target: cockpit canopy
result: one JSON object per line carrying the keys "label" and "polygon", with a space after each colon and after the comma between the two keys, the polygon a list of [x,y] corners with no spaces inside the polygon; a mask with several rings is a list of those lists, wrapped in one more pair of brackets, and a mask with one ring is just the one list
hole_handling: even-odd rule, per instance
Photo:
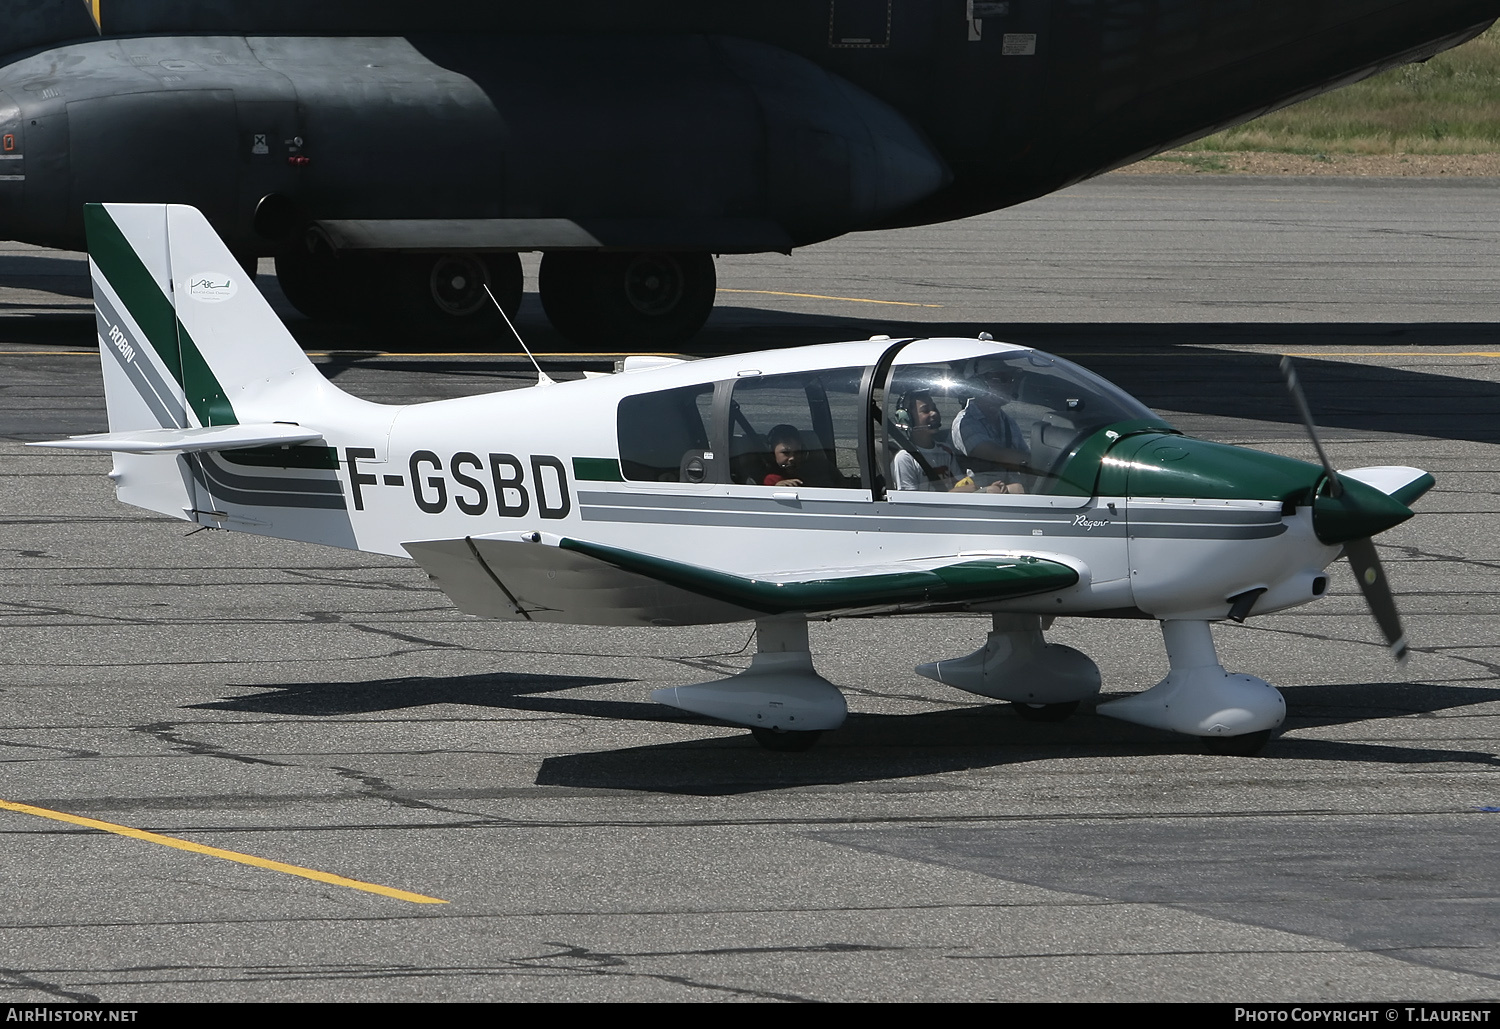
{"label": "cockpit canopy", "polygon": [[[894,363],[885,390],[882,454],[891,465],[889,488],[942,489],[947,487],[937,462],[947,457],[956,482],[970,477],[978,490],[1003,485],[1008,492],[1051,493],[1064,463],[1080,442],[1104,426],[1127,421],[1148,420],[1164,425],[1149,409],[1109,382],[1071,362],[1031,349],[963,357],[943,355],[945,341],[920,341],[902,350]],[[914,465],[921,471],[923,482],[898,474]],[[908,462],[902,452],[921,460]]]}
{"label": "cockpit canopy", "polygon": [[757,372],[624,397],[617,412],[622,476],[629,481],[736,484],[740,486],[1015,493],[1078,492],[1060,479],[1064,466],[1083,441],[1108,425],[1144,420],[1161,429],[1170,427],[1127,393],[1073,363],[1041,352],[975,340],[916,340],[891,343],[883,352],[865,350],[875,363],[764,374]]}

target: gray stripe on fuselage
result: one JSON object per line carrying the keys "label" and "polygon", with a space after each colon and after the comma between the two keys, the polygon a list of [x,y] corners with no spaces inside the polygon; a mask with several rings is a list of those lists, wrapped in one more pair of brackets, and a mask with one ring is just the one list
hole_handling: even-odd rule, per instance
{"label": "gray stripe on fuselage", "polygon": [[973,519],[951,519],[939,516],[911,518],[890,517],[882,513],[860,514],[804,514],[793,511],[758,514],[708,511],[650,510],[591,507],[579,509],[584,521],[642,524],[925,534],[986,535],[1028,537],[1040,532],[1040,537],[1144,538],[1249,540],[1275,537],[1287,531],[1284,524],[1234,525],[1190,524],[1129,526],[1123,521],[1110,521],[1103,525],[1078,524],[1072,519],[988,519],[984,525],[976,525]]}
{"label": "gray stripe on fuselage", "polygon": [[231,471],[215,460],[213,468],[214,481],[229,487],[250,491],[293,492],[319,494],[335,494],[342,496],[342,486],[336,477],[321,479],[310,479],[243,474]]}
{"label": "gray stripe on fuselage", "polygon": [[1132,511],[1129,522],[1101,506],[1081,510],[999,505],[989,508],[965,506],[878,504],[867,501],[844,502],[831,500],[789,502],[755,498],[645,496],[592,491],[580,493],[580,516],[586,521],[700,526],[995,535],[1122,538],[1128,534],[1140,538],[1246,540],[1276,537],[1287,531],[1278,510],[1210,509],[1143,512],[1139,520]]}
{"label": "gray stripe on fuselage", "polygon": [[1258,525],[1279,524],[1283,517],[1279,508],[1261,510],[1198,508],[1153,509],[1131,505],[1128,510],[1128,516],[1132,525],[1149,524],[1208,524],[1223,525],[1227,524]]}
{"label": "gray stripe on fuselage", "polygon": [[[197,483],[217,500],[249,507],[269,507],[346,510],[347,504],[342,494],[330,495],[322,488],[329,484],[327,480],[311,480],[281,479],[259,476],[243,476],[227,472],[213,458],[212,453],[204,453],[192,465]],[[320,487],[316,492],[288,492],[288,486]],[[340,484],[335,480],[332,485],[337,488]]]}
{"label": "gray stripe on fuselage", "polygon": [[[787,502],[768,497],[648,494],[579,490],[579,504],[613,508],[631,508],[676,511],[712,511],[758,514],[772,507],[783,511]],[[1071,506],[1029,505],[1012,502],[1020,495],[1014,495],[989,507],[985,505],[904,504],[899,501],[886,502],[890,509],[908,517],[930,517],[924,512],[939,512],[938,517],[981,521],[1072,518],[1082,513],[1098,512],[1105,517],[1118,517],[1107,506],[1083,497]],[[1160,509],[1130,507],[1131,522],[1186,524],[1278,524],[1282,516],[1279,506],[1260,509],[1229,508],[1206,505],[1201,507],[1179,507]],[[798,498],[798,511],[807,514],[847,514],[851,503],[874,504],[870,501]]]}
{"label": "gray stripe on fuselage", "polygon": [[[179,428],[188,426],[185,408],[174,387],[168,385],[147,355],[155,352],[152,348],[135,337],[128,325],[113,307],[95,279],[94,286],[97,330],[101,348],[112,354],[163,428]],[[118,328],[138,357],[133,360],[126,359],[110,337],[110,328]]]}
{"label": "gray stripe on fuselage", "polygon": [[[680,510],[709,510],[753,514],[772,508],[784,510],[786,501],[779,501],[768,495],[753,497],[743,496],[733,497],[694,495],[634,494],[624,492],[580,491],[578,497],[581,505],[596,504],[611,507]],[[1065,512],[1070,517],[1091,507],[1087,498],[1079,498],[1080,504],[1065,508],[1040,505],[1030,506],[1010,504],[982,507],[971,505],[919,505],[924,509],[940,509],[945,517],[989,521],[997,518],[997,511],[1012,517],[1056,517]],[[796,502],[802,512],[812,514],[846,514],[851,504],[875,504],[869,500],[812,499],[800,498]],[[916,510],[918,505],[894,505],[906,510]]]}

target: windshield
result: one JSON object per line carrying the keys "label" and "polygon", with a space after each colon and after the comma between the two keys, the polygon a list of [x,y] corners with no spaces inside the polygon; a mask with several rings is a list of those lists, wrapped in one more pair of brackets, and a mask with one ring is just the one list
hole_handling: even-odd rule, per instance
{"label": "windshield", "polygon": [[886,393],[883,452],[889,489],[1003,493],[1053,493],[1059,472],[1076,445],[1104,425],[1145,418],[1164,425],[1148,408],[1105,380],[1068,361],[1035,351],[1018,350],[983,356],[894,366]]}

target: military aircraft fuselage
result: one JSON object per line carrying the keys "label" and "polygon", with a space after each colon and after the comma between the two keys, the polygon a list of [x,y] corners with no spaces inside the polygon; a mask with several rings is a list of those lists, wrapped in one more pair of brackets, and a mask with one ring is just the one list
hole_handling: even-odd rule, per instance
{"label": "military aircraft fuselage", "polygon": [[[917,0],[789,0],[752,4],[584,0],[564,5],[515,3],[100,1],[98,31],[83,0],[18,3],[16,42],[32,44],[0,67],[0,119],[14,167],[0,184],[0,233],[39,243],[81,247],[81,203],[100,199],[193,202],[238,246],[270,251],[253,222],[257,203],[276,193],[318,218],[565,220],[586,225],[603,244],[743,251],[782,249],[886,223],[939,221],[1010,205],[1372,71],[1436,51],[1467,37],[1500,13],[1495,0],[1102,0],[981,2]],[[488,243],[580,245],[576,227],[539,224],[491,227]]]}
{"label": "military aircraft fuselage", "polygon": [[[5,0],[9,55],[0,60],[0,237],[81,249],[83,204],[95,201],[174,202],[198,206],[240,255],[272,254],[311,224],[335,251],[507,253],[526,250],[700,253],[785,251],[855,230],[945,221],[1015,204],[1387,67],[1432,55],[1479,32],[1500,13],[1500,0],[780,0],[741,5],[659,0],[581,0],[561,5],[501,0],[423,4],[405,0],[261,0]],[[677,268],[654,293],[629,278],[659,284],[661,268],[582,270],[557,261],[548,313],[600,304],[593,292],[619,280],[627,315],[648,321],[689,293],[712,304],[712,269]],[[450,269],[433,269],[433,297],[443,305],[442,278],[462,282]]]}

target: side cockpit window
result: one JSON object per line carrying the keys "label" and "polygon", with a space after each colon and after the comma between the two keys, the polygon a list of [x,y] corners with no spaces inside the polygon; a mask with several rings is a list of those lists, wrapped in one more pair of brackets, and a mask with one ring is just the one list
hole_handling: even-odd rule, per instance
{"label": "side cockpit window", "polygon": [[656,482],[704,482],[711,446],[710,426],[714,386],[710,383],[630,396],[621,401],[617,414],[617,430],[622,473],[625,480]]}
{"label": "side cockpit window", "polygon": [[862,425],[860,389],[864,368],[843,368],[744,378],[734,382],[729,411],[729,475],[738,485],[824,488],[859,488],[862,482],[858,447]]}

